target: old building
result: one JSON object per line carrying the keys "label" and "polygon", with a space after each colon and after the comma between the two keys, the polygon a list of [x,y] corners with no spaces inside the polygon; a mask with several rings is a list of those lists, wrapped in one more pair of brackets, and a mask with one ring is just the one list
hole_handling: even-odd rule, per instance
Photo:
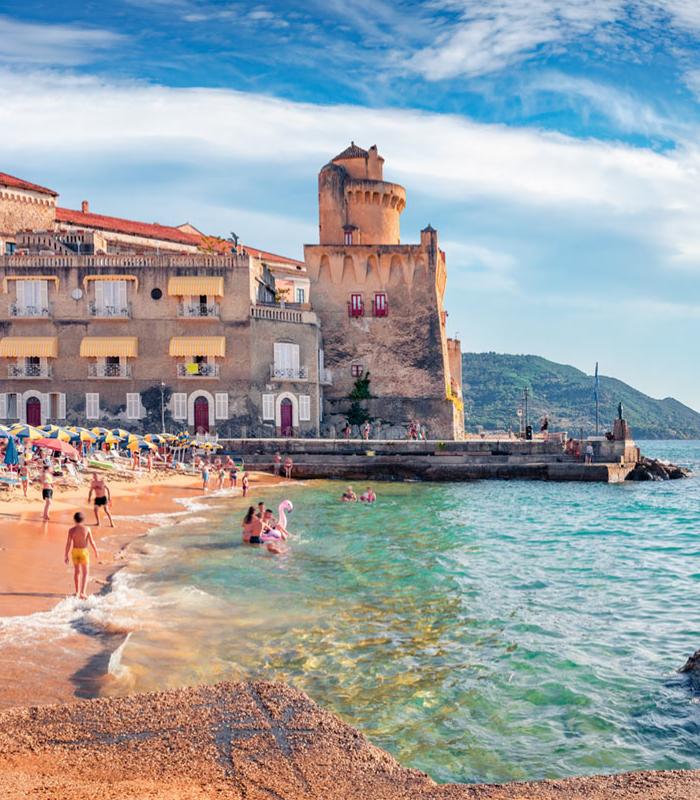
{"label": "old building", "polygon": [[369,398],[361,403],[378,428],[404,426],[411,420],[420,421],[432,437],[453,439],[463,434],[463,414],[459,341],[446,338],[444,299],[446,280],[445,254],[439,249],[437,232],[429,225],[422,231],[419,244],[400,243],[400,215],[406,204],[406,189],[383,179],[383,160],[374,145],[367,151],[353,144],[321,169],[319,176],[319,244],[305,246],[305,258],[314,306],[324,333],[324,368],[331,368],[334,382],[325,395],[327,421],[343,424],[357,380],[369,375]]}

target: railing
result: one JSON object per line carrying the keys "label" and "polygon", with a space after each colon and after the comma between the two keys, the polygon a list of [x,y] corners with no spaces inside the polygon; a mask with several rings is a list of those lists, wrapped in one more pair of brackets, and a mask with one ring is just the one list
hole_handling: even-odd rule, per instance
{"label": "railing", "polygon": [[8,366],[8,378],[50,378],[52,374],[52,370],[50,365],[31,364],[27,365],[20,365],[12,364]]}
{"label": "railing", "polygon": [[270,377],[275,380],[308,380],[308,371],[306,367],[302,366],[295,368],[283,368],[273,364],[270,367]]}
{"label": "railing", "polygon": [[295,310],[275,306],[261,305],[255,305],[251,307],[251,316],[256,319],[272,320],[297,323],[303,322],[303,311]]}
{"label": "railing", "polygon": [[93,378],[130,378],[132,375],[131,365],[125,364],[100,364],[92,363],[88,365],[88,377]]}
{"label": "railing", "polygon": [[209,377],[207,378],[219,377],[220,372],[220,368],[218,364],[200,363],[191,363],[189,364],[177,364],[177,376],[186,378]]}
{"label": "railing", "polygon": [[29,305],[21,306],[13,303],[10,307],[10,316],[16,318],[48,318],[50,315],[50,311],[49,307]]}
{"label": "railing", "polygon": [[0,267],[38,267],[45,268],[68,267],[106,267],[111,269],[122,267],[127,268],[150,267],[202,267],[223,268],[248,267],[249,259],[248,255],[211,255],[193,252],[189,254],[130,255],[120,254],[78,255],[34,255],[20,254],[0,256]]}
{"label": "railing", "polygon": [[89,316],[99,318],[112,318],[127,319],[131,317],[131,303],[127,303],[126,306],[97,305],[94,301],[90,301],[88,308]]}
{"label": "railing", "polygon": [[330,369],[326,368],[321,368],[319,371],[319,382],[323,385],[332,385],[332,373]]}
{"label": "railing", "polygon": [[220,307],[218,303],[205,304],[197,303],[189,304],[179,303],[177,313],[179,317],[190,318],[208,318],[220,316]]}

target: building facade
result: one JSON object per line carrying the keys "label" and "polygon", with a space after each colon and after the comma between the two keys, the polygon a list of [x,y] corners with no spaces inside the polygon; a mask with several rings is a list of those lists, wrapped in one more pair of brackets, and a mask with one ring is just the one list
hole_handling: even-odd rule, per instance
{"label": "building facade", "polygon": [[343,425],[354,396],[358,396],[358,380],[369,378],[368,395],[361,403],[376,429],[404,427],[412,421],[422,424],[431,438],[461,438],[464,429],[461,381],[461,351],[459,341],[447,338],[444,297],[447,273],[444,253],[439,249],[437,232],[429,225],[422,231],[419,244],[400,243],[400,215],[407,201],[403,186],[383,180],[383,161],[375,145],[367,151],[353,144],[321,169],[319,176],[319,244],[305,246],[304,250],[314,307],[324,332],[324,366],[333,372],[333,384],[325,394],[326,421]]}

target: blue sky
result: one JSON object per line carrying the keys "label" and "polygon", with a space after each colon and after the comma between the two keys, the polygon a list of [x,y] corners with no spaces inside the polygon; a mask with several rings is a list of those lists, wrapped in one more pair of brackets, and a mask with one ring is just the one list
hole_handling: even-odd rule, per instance
{"label": "blue sky", "polygon": [[462,338],[464,349],[537,354],[591,371],[597,359],[603,371],[658,397],[671,395],[700,410],[700,376],[697,367],[700,332],[700,4],[697,0],[440,0],[420,3],[361,0],[252,3],[190,0],[124,0],[52,3],[27,0],[22,4],[0,2],[0,169],[55,188],[68,208],[88,198],[94,211],[172,224],[188,221],[211,233],[236,233],[251,244],[299,257],[304,243],[316,239],[316,172],[352,139],[364,147],[376,143],[386,160],[386,176],[407,186],[408,205],[402,219],[402,241],[414,241],[427,222],[437,227],[448,258],[450,328]]}

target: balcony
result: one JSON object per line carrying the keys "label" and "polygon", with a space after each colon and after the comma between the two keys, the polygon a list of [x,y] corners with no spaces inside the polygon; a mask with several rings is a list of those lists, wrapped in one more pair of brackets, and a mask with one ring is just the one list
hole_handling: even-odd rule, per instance
{"label": "balcony", "polygon": [[41,306],[27,305],[22,306],[17,304],[12,304],[10,307],[10,316],[18,319],[29,318],[27,319],[48,318],[50,315],[50,308]]}
{"label": "balcony", "polygon": [[332,385],[333,382],[332,377],[332,373],[330,369],[326,368],[321,368],[319,371],[319,381],[321,385]]}
{"label": "balcony", "polygon": [[218,364],[204,363],[189,363],[187,364],[177,364],[177,376],[183,378],[218,378],[220,374],[220,367]]}
{"label": "balcony", "polygon": [[203,304],[199,303],[179,303],[177,313],[178,317],[185,318],[218,318],[220,315],[220,307],[218,303]]}
{"label": "balcony", "polygon": [[50,365],[32,364],[23,365],[11,364],[8,367],[8,378],[25,379],[47,379],[52,377],[52,370]]}
{"label": "balcony", "polygon": [[88,378],[108,379],[131,378],[132,374],[131,365],[125,364],[100,364],[92,363],[88,365]]}
{"label": "balcony", "polygon": [[259,305],[251,306],[251,317],[255,319],[267,320],[284,322],[301,323],[304,321],[304,313],[300,310],[285,308],[273,305]]}
{"label": "balcony", "polygon": [[131,318],[131,305],[129,302],[124,306],[98,305],[92,300],[88,306],[88,312],[90,317],[105,319],[127,319]]}
{"label": "balcony", "polygon": [[272,380],[281,381],[308,381],[308,369],[303,366],[295,368],[280,367],[274,364],[270,365],[270,376]]}

